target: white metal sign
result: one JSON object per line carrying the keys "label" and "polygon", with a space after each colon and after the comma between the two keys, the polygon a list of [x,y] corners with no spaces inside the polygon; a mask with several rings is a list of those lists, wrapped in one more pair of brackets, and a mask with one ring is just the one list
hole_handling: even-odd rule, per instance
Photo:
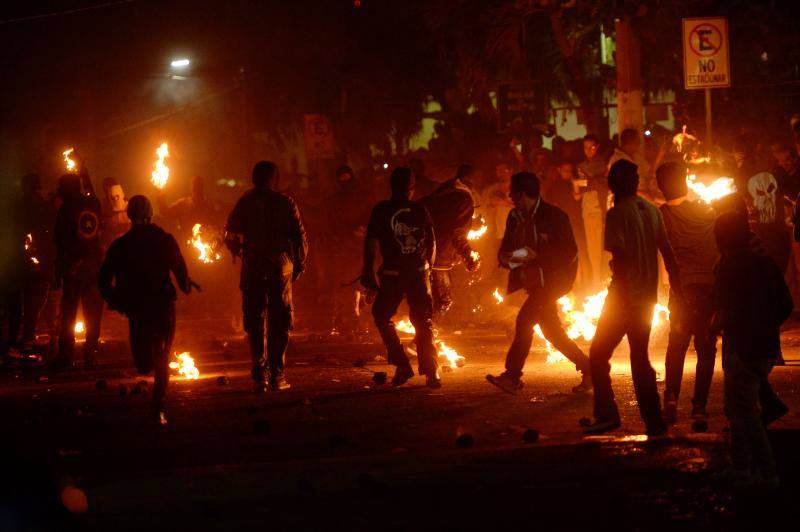
{"label": "white metal sign", "polygon": [[683,39],[684,73],[685,89],[691,89],[722,88],[731,86],[730,75],[728,30],[727,19],[723,18],[701,18],[683,19]]}

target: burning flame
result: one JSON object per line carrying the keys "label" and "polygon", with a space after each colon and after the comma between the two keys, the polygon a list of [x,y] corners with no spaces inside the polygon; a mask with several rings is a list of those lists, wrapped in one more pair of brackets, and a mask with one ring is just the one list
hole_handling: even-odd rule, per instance
{"label": "burning flame", "polygon": [[400,332],[413,335],[415,332],[415,327],[411,324],[410,320],[404,318],[395,323],[395,329]]}
{"label": "burning flame", "polygon": [[200,374],[199,370],[195,365],[194,359],[190,356],[189,351],[174,355],[176,360],[169,363],[169,367],[174,370],[176,370],[188,380],[194,380],[198,379]]}
{"label": "burning flame", "polygon": [[448,361],[450,367],[462,367],[465,362],[465,358],[454,349],[441,340],[436,339],[435,342],[438,354],[440,357],[444,356]]}
{"label": "burning flame", "polygon": [[471,241],[481,239],[488,230],[488,225],[481,218],[481,226],[476,229],[472,229],[468,231],[467,239]]}
{"label": "burning flame", "polygon": [[83,334],[87,331],[86,330],[84,322],[78,320],[75,324],[74,329],[74,333],[77,334]]}
{"label": "burning flame", "polygon": [[28,233],[25,238],[24,245],[24,250],[30,255],[30,259],[33,264],[38,265],[39,261],[37,257],[30,254],[34,253],[35,248],[32,234]]}
{"label": "burning flame", "polygon": [[69,156],[74,152],[74,148],[69,148],[62,153],[67,171],[72,173],[77,171],[77,165],[76,161]]}
{"label": "burning flame", "polygon": [[[446,358],[450,367],[462,367],[465,362],[465,357],[461,355],[453,348],[440,339],[436,339],[434,342],[437,348],[438,356]],[[399,332],[407,334],[414,335],[416,332],[414,327],[408,319],[404,318],[395,323],[395,329]],[[435,336],[437,334],[435,330],[434,332]]]}
{"label": "burning flame", "polygon": [[673,138],[673,144],[675,145],[678,152],[681,153],[683,152],[684,143],[689,142],[697,142],[698,138],[690,134],[686,133],[686,127],[685,124],[682,128],[682,132],[677,134]]}
{"label": "burning flame", "polygon": [[215,243],[206,242],[203,238],[204,231],[201,224],[195,224],[192,229],[192,239],[187,242],[198,251],[198,259],[202,262],[208,264],[216,262],[221,258],[221,254],[217,251]]}
{"label": "burning flame", "polygon": [[151,181],[156,188],[163,189],[168,181],[170,170],[168,166],[166,165],[165,160],[169,155],[169,151],[167,142],[163,142],[156,150],[157,159],[154,164],[154,169],[151,175]]}
{"label": "burning flame", "polygon": [[[569,338],[575,340],[581,338],[586,341],[590,341],[594,338],[601,313],[609,290],[605,289],[600,292],[589,296],[584,299],[581,310],[576,310],[574,299],[570,296],[563,296],[557,302],[561,311],[566,332]],[[535,336],[544,341],[547,354],[546,363],[550,364],[567,360],[545,337],[538,323],[534,328]],[[669,310],[665,305],[655,304],[652,320],[652,329],[657,328],[669,320]]]}
{"label": "burning flame", "polygon": [[687,185],[704,203],[711,203],[736,191],[733,178],[720,177],[715,180],[709,185],[703,183],[696,180],[696,175],[691,174],[687,176]]}
{"label": "burning flame", "polygon": [[495,288],[495,289],[492,295],[495,299],[497,304],[500,304],[504,302],[504,298],[500,293],[498,288]]}

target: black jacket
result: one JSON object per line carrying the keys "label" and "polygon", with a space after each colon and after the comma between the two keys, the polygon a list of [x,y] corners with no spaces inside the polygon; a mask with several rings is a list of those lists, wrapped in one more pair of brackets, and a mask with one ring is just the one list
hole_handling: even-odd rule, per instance
{"label": "black jacket", "polygon": [[135,225],[126,233],[111,244],[101,267],[98,282],[100,292],[111,308],[129,315],[145,312],[152,312],[169,304],[176,299],[176,292],[170,277],[170,271],[174,274],[180,288],[185,292],[189,292],[189,279],[186,264],[174,237],[153,223],[145,225]]}
{"label": "black jacket", "polygon": [[431,194],[418,200],[427,208],[432,220],[436,243],[436,259],[433,268],[438,269],[451,269],[458,256],[467,259],[472,251],[467,238],[474,212],[474,201],[472,196],[465,186],[455,179],[451,179],[441,185]]}
{"label": "black jacket", "polygon": [[99,202],[95,196],[87,195],[81,195],[73,197],[65,198],[64,202],[58,210],[54,232],[54,241],[57,255],[56,260],[56,273],[60,276],[67,274],[81,265],[98,267],[102,260],[102,251],[100,237],[101,210]]}
{"label": "black jacket", "polygon": [[243,261],[241,276],[241,287],[245,288],[252,283],[269,276],[277,274],[284,275],[304,271],[308,247],[306,233],[297,206],[292,198],[279,192],[266,188],[254,188],[244,194],[238,201],[229,216],[226,227],[226,242],[236,256],[241,250]]}
{"label": "black jacket", "polygon": [[526,215],[518,209],[513,209],[508,216],[506,229],[498,255],[501,266],[510,269],[510,265],[502,256],[527,246],[536,251],[538,257],[532,263],[511,270],[509,275],[508,294],[524,288],[533,295],[539,294],[546,298],[557,299],[571,290],[577,274],[578,263],[577,246],[567,214],[559,208],[540,199],[539,204],[531,214]]}
{"label": "black jacket", "polygon": [[791,295],[780,270],[772,258],[757,253],[750,249],[744,249],[733,253],[723,255],[717,267],[714,295],[715,319],[723,334],[723,353],[735,353],[746,359],[775,359],[780,353],[780,326],[790,315],[794,307]]}

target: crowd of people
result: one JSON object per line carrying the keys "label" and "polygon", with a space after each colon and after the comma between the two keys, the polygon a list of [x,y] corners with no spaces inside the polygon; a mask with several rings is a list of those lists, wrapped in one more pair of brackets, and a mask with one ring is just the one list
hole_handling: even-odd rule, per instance
{"label": "crowd of people", "polygon": [[[704,420],[715,363],[717,337],[722,334],[726,416],[730,419],[733,449],[732,478],[771,485],[778,481],[764,427],[787,412],[769,385],[768,373],[781,359],[779,328],[793,310],[790,287],[799,285],[800,247],[792,241],[793,213],[800,187],[800,117],[792,122],[795,143],[775,142],[767,160],[745,136],[735,141],[729,168],[713,154],[701,158],[694,137],[682,132],[643,154],[641,132],[625,128],[611,154],[594,134],[568,144],[556,136],[548,150],[535,133],[526,144],[513,138],[491,174],[463,163],[446,180],[433,180],[417,157],[391,170],[375,203],[375,185],[363,185],[349,165],[336,169],[331,192],[320,201],[292,182],[282,188],[276,164],[262,161],[253,168],[252,186],[230,209],[206,198],[203,178],[193,180],[191,196],[169,205],[159,193],[155,200],[164,219],[173,221],[167,232],[155,223],[151,200],[139,194],[127,200],[119,182],[105,179],[100,200],[85,169],[60,177],[56,196],[45,198],[38,175],[25,175],[15,217],[14,275],[4,288],[4,355],[35,356],[37,330],[48,332],[54,346],[50,364],[56,370],[75,368],[75,322],[79,305],[86,324],[83,367],[96,366],[104,303],[128,318],[131,350],[138,372],[155,374],[153,414],[158,424],[167,424],[164,403],[169,374],[167,368],[175,327],[176,287],[188,295],[194,286],[179,244],[198,225],[224,227],[224,242],[233,257],[241,260],[242,321],[252,355],[254,392],[289,389],[284,362],[294,317],[292,284],[312,266],[315,287],[331,297],[332,332],[355,331],[364,324],[363,304],[353,304],[349,293],[370,304],[373,322],[396,369],[391,384],[400,387],[415,375],[392,320],[404,298],[408,302],[419,371],[430,388],[442,387],[432,326],[454,303],[452,271],[461,262],[468,271],[499,268],[508,270],[508,293],[526,292],[502,375],[487,375],[487,381],[512,394],[523,387],[523,371],[537,323],[546,338],[582,373],[574,393],[594,392],[594,421],[584,429],[591,435],[617,429],[621,422],[611,385],[609,359],[627,335],[636,400],[649,436],[662,436],[676,419],[685,355],[693,337],[698,361],[691,416]],[[566,335],[555,302],[566,293],[595,291],[610,277],[609,291],[588,356]],[[653,306],[662,287],[668,284],[671,318],[666,360],[666,386],[662,404],[648,350]],[[738,189],[710,205],[690,198],[687,175],[709,169],[729,173]],[[478,226],[486,226],[480,254],[466,235]],[[301,213],[309,202],[319,204],[305,223]],[[317,244],[324,253],[315,261],[307,260]]]}

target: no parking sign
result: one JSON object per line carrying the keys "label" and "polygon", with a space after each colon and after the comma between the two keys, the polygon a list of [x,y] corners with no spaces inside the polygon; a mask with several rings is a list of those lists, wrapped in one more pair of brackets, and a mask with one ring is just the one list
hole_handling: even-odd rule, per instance
{"label": "no parking sign", "polygon": [[728,32],[727,18],[693,18],[683,20],[683,44],[685,89],[725,88],[731,85],[730,78]]}

